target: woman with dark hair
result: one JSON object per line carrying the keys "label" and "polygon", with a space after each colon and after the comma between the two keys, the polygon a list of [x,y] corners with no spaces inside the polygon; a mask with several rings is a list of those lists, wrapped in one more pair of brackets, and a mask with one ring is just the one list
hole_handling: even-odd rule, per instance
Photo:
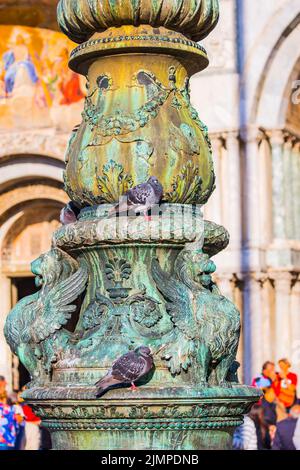
{"label": "woman with dark hair", "polygon": [[249,451],[258,449],[257,436],[255,424],[251,418],[247,415],[245,415],[243,424],[236,429],[233,436],[233,441],[232,446],[233,450],[244,450]]}
{"label": "woman with dark hair", "polygon": [[248,416],[252,419],[255,425],[257,437],[257,445],[258,450],[271,450],[271,440],[269,432],[269,426],[265,419],[264,415],[264,411],[262,406],[256,403],[252,408]]}

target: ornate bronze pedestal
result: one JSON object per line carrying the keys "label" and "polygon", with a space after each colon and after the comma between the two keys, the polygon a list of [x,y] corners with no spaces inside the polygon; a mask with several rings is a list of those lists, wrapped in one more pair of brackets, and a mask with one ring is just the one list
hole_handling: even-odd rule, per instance
{"label": "ornate bronze pedestal", "polygon": [[[9,315],[5,329],[7,340],[31,374],[32,380],[24,396],[51,431],[54,449],[230,449],[233,431],[259,396],[257,390],[237,384],[235,359],[240,329],[239,313],[233,304],[221,294],[211,278],[216,266],[210,258],[228,245],[229,235],[224,228],[202,219],[200,205],[207,201],[214,188],[214,174],[208,131],[189,102],[189,77],[208,65],[206,51],[196,42],[207,35],[217,22],[219,2],[212,0],[167,0],[138,3],[132,1],[118,2],[61,0],[58,9],[59,22],[66,35],[81,44],[71,53],[70,68],[87,76],[87,95],[81,124],[73,131],[66,156],[65,187],[71,199],[82,208],[76,223],[62,226],[54,235],[52,250],[32,263],[32,270],[41,286],[39,293],[21,300]],[[136,392],[123,388],[111,390],[97,400],[95,382],[106,373],[116,358],[140,345],[150,345],[156,367],[142,379]],[[147,180],[151,176],[158,177],[164,188],[163,203],[155,207],[150,220],[133,214],[111,217],[111,210],[128,189]]]}

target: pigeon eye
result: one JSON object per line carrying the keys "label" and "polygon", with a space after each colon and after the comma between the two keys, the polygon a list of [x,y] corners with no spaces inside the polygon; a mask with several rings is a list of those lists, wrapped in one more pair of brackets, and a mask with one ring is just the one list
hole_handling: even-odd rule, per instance
{"label": "pigeon eye", "polygon": [[99,88],[103,90],[107,90],[108,89],[110,84],[109,82],[109,78],[105,75],[102,75],[98,77],[96,81]]}

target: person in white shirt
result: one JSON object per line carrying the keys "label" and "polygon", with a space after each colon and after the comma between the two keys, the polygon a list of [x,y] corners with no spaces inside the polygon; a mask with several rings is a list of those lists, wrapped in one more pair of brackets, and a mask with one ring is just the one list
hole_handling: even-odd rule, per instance
{"label": "person in white shirt", "polygon": [[257,435],[255,425],[253,421],[249,416],[245,415],[244,418],[244,423],[236,429],[233,438],[233,450],[257,450],[258,446],[257,441]]}

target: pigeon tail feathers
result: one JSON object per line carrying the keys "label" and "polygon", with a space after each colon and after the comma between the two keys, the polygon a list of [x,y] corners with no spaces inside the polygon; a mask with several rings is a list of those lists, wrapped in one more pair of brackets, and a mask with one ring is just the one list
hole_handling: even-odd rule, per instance
{"label": "pigeon tail feathers", "polygon": [[110,375],[106,375],[106,376],[99,380],[95,385],[97,389],[97,392],[96,397],[98,398],[104,394],[108,389],[114,385],[116,385],[122,383],[120,380],[115,379]]}
{"label": "pigeon tail feathers", "polygon": [[108,215],[109,217],[115,214],[125,212],[129,210],[130,208],[130,202],[127,196],[128,195],[123,195],[115,206],[111,208]]}

